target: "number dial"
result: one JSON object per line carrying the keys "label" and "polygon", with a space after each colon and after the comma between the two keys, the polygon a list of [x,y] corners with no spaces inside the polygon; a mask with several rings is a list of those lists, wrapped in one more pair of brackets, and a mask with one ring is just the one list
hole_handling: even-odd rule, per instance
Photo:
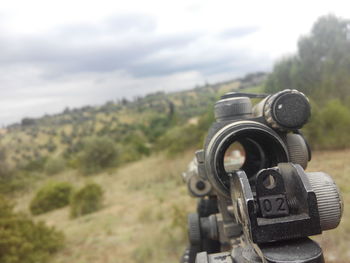
{"label": "number dial", "polygon": [[284,195],[280,194],[281,195],[277,195],[260,197],[259,200],[260,209],[262,216],[267,218],[271,217],[275,217],[284,216],[289,214],[289,211],[286,199]]}

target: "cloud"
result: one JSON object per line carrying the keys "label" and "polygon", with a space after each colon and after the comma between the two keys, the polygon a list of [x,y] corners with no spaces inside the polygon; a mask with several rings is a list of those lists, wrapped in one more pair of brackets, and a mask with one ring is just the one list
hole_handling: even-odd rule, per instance
{"label": "cloud", "polygon": [[[234,53],[228,48],[222,49],[224,45],[218,45],[207,40],[208,36],[205,32],[199,32],[164,34],[160,34],[156,32],[157,25],[155,20],[149,16],[137,14],[125,14],[121,16],[114,16],[107,19],[100,24],[79,24],[71,26],[63,26],[46,33],[26,36],[8,36],[4,34],[1,40],[3,51],[0,55],[1,65],[18,64],[39,65],[46,69],[46,73],[42,76],[49,79],[59,77],[66,74],[74,74],[84,72],[109,72],[117,70],[123,70],[136,77],[155,76],[191,70],[197,70],[207,74],[216,71],[226,65],[225,70],[229,70],[230,60],[241,59],[242,50],[238,50]],[[223,32],[221,36],[230,37],[235,33],[235,39],[256,32],[257,28],[232,28]],[[205,51],[200,54],[198,50]],[[215,39],[215,35],[210,37]]]}
{"label": "cloud", "polygon": [[[254,52],[254,43],[262,32],[260,26],[226,26],[219,29],[216,23],[208,21],[206,29],[201,23],[198,27],[195,20],[181,20],[186,14],[178,12],[171,14],[176,20],[166,20],[164,13],[160,16],[145,12],[119,12],[99,20],[88,20],[52,26],[45,30],[29,31],[25,33],[9,29],[10,27],[0,25],[0,124],[18,121],[25,116],[39,116],[60,111],[66,106],[75,107],[90,104],[94,105],[102,103],[107,100],[142,95],[156,91],[172,91],[190,88],[196,85],[230,79],[254,70],[268,70],[272,63],[272,57],[262,52]],[[198,1],[198,6],[187,9],[198,14],[202,12]],[[10,24],[5,16],[0,23]],[[181,24],[180,30],[176,27]]]}
{"label": "cloud", "polygon": [[236,38],[244,37],[255,33],[259,31],[261,29],[257,26],[246,26],[244,27],[238,27],[227,29],[220,33],[220,35],[225,41],[225,39]]}

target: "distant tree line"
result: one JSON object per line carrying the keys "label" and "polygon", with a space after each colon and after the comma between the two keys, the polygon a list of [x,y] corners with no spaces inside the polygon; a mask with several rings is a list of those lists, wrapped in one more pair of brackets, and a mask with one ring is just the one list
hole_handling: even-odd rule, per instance
{"label": "distant tree line", "polygon": [[350,95],[350,21],[339,18],[333,15],[329,15],[320,18],[314,25],[309,35],[301,37],[298,43],[298,53],[284,58],[283,58],[275,64],[272,74],[269,75],[266,85],[267,92],[274,92],[283,89],[297,89],[303,92],[319,102],[326,103],[330,98],[339,99],[345,102]]}
{"label": "distant tree line", "polygon": [[311,142],[313,147],[317,149],[334,149],[350,147],[350,21],[339,18],[333,15],[328,15],[318,19],[314,25],[309,35],[301,37],[298,43],[298,51],[296,54],[283,58],[276,63],[271,74],[268,77],[266,84],[266,91],[272,93],[284,89],[296,89],[303,92],[310,97],[312,105],[312,117],[310,123],[303,130]]}

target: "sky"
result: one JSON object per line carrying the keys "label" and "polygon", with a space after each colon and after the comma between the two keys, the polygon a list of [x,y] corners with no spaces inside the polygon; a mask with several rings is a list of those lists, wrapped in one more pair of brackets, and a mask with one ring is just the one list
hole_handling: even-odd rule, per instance
{"label": "sky", "polygon": [[169,92],[193,88],[194,86],[233,79],[254,71],[271,71],[274,61],[296,51],[299,37],[307,34],[318,17],[328,14],[334,14],[343,18],[350,18],[350,4],[345,1],[267,1],[241,1],[229,0],[225,1],[185,0],[162,1],[148,0],[101,0],[97,1],[81,0],[2,0],[0,6],[0,125],[7,125],[19,121],[24,117],[37,117],[47,114],[58,113],[67,107],[72,108],[87,105],[100,105],[107,101],[139,96],[158,91]]}

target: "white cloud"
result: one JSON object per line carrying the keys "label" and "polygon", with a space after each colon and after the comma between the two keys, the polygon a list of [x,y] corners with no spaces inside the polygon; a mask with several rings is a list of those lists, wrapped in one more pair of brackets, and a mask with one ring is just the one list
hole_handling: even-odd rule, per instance
{"label": "white cloud", "polygon": [[26,116],[37,116],[62,110],[66,106],[75,107],[87,104],[98,104],[110,99],[135,96],[159,90],[170,91],[189,88],[207,81],[211,82],[228,79],[250,71],[270,69],[274,60],[284,54],[294,52],[299,36],[310,31],[312,25],[319,16],[331,13],[344,17],[348,16],[349,4],[345,1],[295,1],[289,2],[273,0],[259,1],[238,1],[226,0],[220,1],[186,0],[171,1],[157,0],[130,0],[126,1],[104,0],[97,1],[75,0],[30,0],[6,0],[1,2],[0,19],[0,109],[0,123],[10,123]]}

